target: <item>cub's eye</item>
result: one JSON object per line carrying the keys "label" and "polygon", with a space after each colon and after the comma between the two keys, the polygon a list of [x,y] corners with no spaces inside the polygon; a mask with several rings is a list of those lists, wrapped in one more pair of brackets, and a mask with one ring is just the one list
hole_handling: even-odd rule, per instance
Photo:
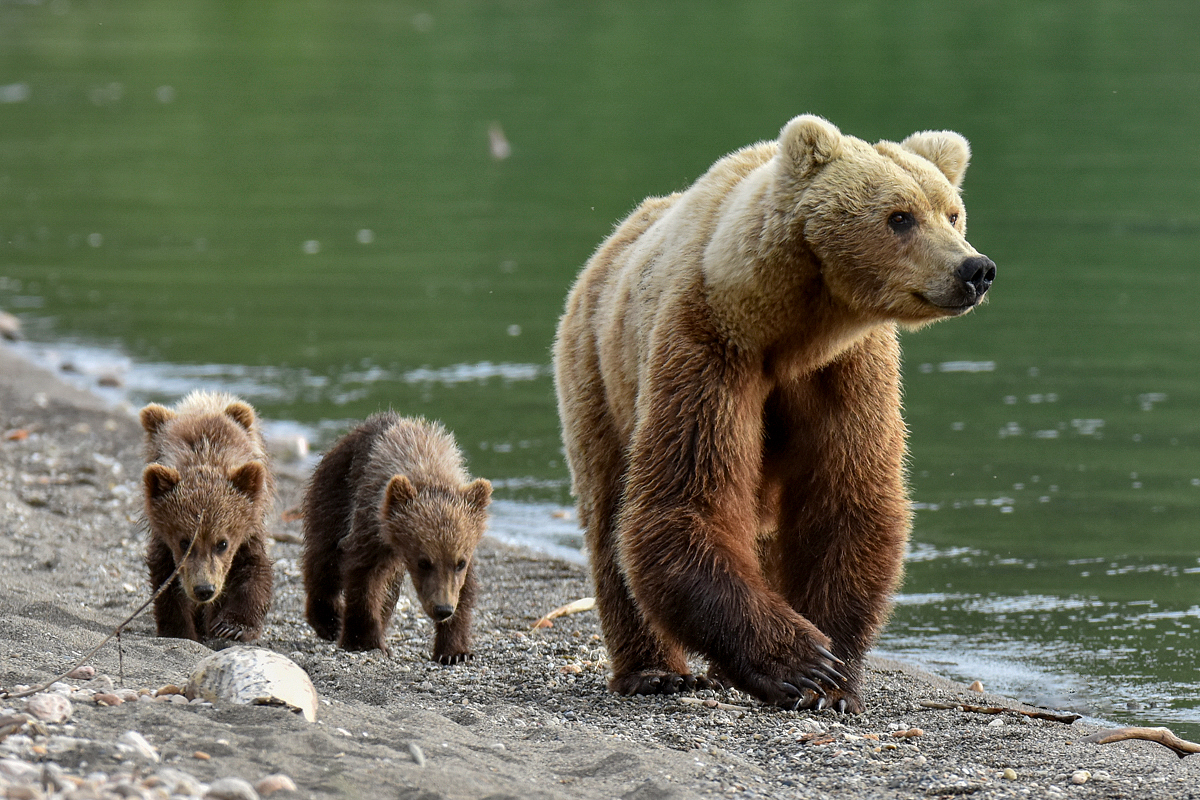
{"label": "cub's eye", "polygon": [[417,568],[423,572],[427,572],[431,570],[433,566],[431,561],[427,558],[422,558],[418,560],[417,564]]}
{"label": "cub's eye", "polygon": [[229,546],[229,542],[226,540],[221,540],[216,544],[215,550],[218,554],[226,551]]}
{"label": "cub's eye", "polygon": [[456,571],[460,572],[466,569],[467,563],[465,559],[460,559],[455,566]]}
{"label": "cub's eye", "polygon": [[956,225],[959,218],[959,213],[952,213],[948,215],[949,222],[952,226]]}
{"label": "cub's eye", "polygon": [[888,225],[895,233],[903,233],[908,231],[915,227],[916,221],[911,213],[904,211],[898,211],[891,214],[888,219]]}

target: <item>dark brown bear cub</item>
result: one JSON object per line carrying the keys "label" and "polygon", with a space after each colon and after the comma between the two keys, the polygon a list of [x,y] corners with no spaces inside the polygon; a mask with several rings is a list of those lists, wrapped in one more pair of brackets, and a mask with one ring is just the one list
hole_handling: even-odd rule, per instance
{"label": "dark brown bear cub", "polygon": [[303,568],[307,597],[306,616],[316,633],[348,650],[380,649],[391,655],[383,639],[407,570],[425,613],[435,622],[434,659],[443,664],[456,664],[470,657],[471,617],[477,586],[472,557],[486,525],[492,485],[482,478],[469,483],[461,455],[452,436],[441,425],[386,412],[373,415],[334,445],[315,470],[304,503],[305,542]]}
{"label": "dark brown bear cub", "polygon": [[146,433],[145,512],[150,534],[147,557],[151,585],[156,591],[180,565],[174,583],[154,601],[158,636],[193,639],[223,638],[247,642],[259,639],[273,589],[272,565],[267,552],[266,518],[273,501],[273,484],[263,440],[253,407],[226,393],[193,392],[172,408],[150,403],[139,414]]}

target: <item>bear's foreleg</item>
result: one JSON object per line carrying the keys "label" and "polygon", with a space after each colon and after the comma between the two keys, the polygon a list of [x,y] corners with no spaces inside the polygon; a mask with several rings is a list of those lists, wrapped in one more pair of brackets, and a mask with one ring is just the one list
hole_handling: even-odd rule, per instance
{"label": "bear's foreleg", "polygon": [[400,571],[403,567],[400,556],[384,547],[363,549],[344,554],[342,566],[343,606],[339,644],[343,649],[353,651],[382,650],[387,656],[392,655],[385,643],[386,623],[392,611],[386,607],[390,597],[394,606],[396,594],[393,587],[401,579]]}
{"label": "bear's foreleg", "polygon": [[[195,604],[188,599],[177,578],[153,601],[157,636],[195,640],[199,641],[194,617]],[[171,576],[176,566],[170,547],[152,535],[148,548],[146,560],[152,590],[157,591]]]}
{"label": "bear's foreleg", "polygon": [[245,543],[234,558],[220,596],[204,608],[211,609],[206,631],[210,637],[247,642],[253,642],[260,638],[273,593],[273,567],[261,537]]}
{"label": "bear's foreleg", "polygon": [[845,681],[829,648],[830,639],[796,611],[768,583],[761,571],[756,546],[758,527],[758,485],[762,464],[762,414],[769,386],[761,371],[761,356],[741,353],[717,336],[685,328],[664,332],[651,359],[656,366],[647,383],[643,410],[631,445],[624,508],[618,523],[622,566],[637,604],[658,632],[707,657],[715,674],[767,702],[793,707],[818,705],[828,689],[839,689]]}
{"label": "bear's foreleg", "polygon": [[473,609],[478,593],[478,583],[475,572],[475,566],[473,561],[468,567],[453,616],[435,625],[435,636],[432,659],[443,665],[450,665],[464,662],[472,658],[471,645],[471,629]]}

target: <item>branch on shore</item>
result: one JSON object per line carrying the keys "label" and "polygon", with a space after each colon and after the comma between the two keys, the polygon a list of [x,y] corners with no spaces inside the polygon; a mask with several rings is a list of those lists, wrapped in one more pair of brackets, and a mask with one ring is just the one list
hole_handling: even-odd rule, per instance
{"label": "branch on shore", "polygon": [[1156,742],[1172,750],[1181,758],[1194,754],[1200,753],[1200,744],[1181,739],[1168,729],[1164,727],[1127,727],[1115,729],[1106,729],[1079,740],[1084,743],[1105,744],[1132,739]]}
{"label": "branch on shore", "polygon": [[547,628],[553,626],[552,619],[562,616],[591,610],[595,608],[595,597],[585,597],[559,607],[549,612],[538,620],[532,627],[535,629]]}
{"label": "branch on shore", "polygon": [[960,710],[966,712],[985,714],[1012,714],[1070,724],[1081,718],[1081,715],[1072,713],[1062,714],[1045,711],[1030,711],[998,706],[981,706],[958,703],[950,703],[924,700],[919,702],[920,707],[942,710]]}

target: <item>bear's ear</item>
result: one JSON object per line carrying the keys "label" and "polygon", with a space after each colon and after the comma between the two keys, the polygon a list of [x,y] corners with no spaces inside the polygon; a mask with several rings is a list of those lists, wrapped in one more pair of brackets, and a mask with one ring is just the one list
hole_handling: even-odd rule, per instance
{"label": "bear's ear", "polygon": [[783,129],[779,141],[779,146],[791,174],[799,178],[806,178],[822,166],[838,157],[842,148],[842,135],[839,129],[821,117],[810,115],[804,115],[793,118]]}
{"label": "bear's ear", "polygon": [[238,468],[231,470],[229,474],[229,480],[236,490],[251,500],[257,500],[262,492],[266,479],[266,467],[259,461],[250,461]]}
{"label": "bear's ear", "polygon": [[465,485],[461,490],[463,496],[471,508],[482,511],[489,505],[492,492],[492,487],[489,481],[483,478],[479,478],[469,484]]}
{"label": "bear's ear", "polygon": [[386,519],[394,509],[400,508],[412,501],[416,496],[416,489],[406,475],[398,474],[391,478],[386,488],[381,510],[381,516]]}
{"label": "bear's ear", "polygon": [[143,473],[143,481],[147,497],[152,500],[157,500],[171,491],[180,482],[180,474],[173,468],[157,463],[147,465]]}
{"label": "bear's ear", "polygon": [[971,156],[969,144],[964,136],[952,131],[925,131],[912,134],[902,142],[901,146],[933,163],[956,189],[960,188]]}
{"label": "bear's ear", "polygon": [[226,406],[224,413],[231,418],[243,428],[249,432],[255,421],[255,413],[253,409],[249,404],[240,401],[236,401]]}
{"label": "bear's ear", "polygon": [[147,433],[152,435],[156,433],[162,425],[176,416],[176,413],[170,409],[156,403],[152,403],[145,406],[140,412],[139,417],[143,428]]}

